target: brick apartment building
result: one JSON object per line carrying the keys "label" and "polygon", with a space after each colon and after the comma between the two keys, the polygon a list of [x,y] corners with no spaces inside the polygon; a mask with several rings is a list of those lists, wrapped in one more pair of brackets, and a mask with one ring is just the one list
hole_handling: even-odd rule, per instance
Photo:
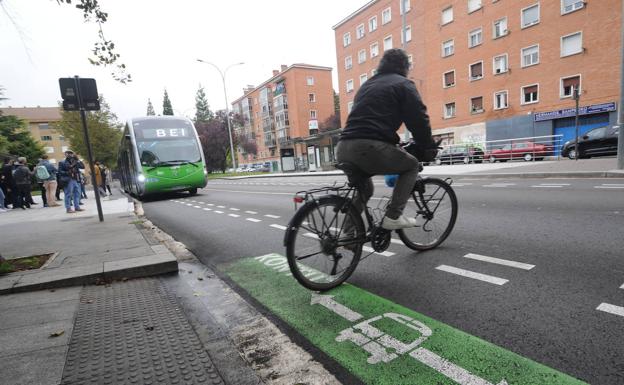
{"label": "brick apartment building", "polygon": [[[4,115],[13,115],[18,117],[27,122],[29,130],[34,139],[40,143],[49,157],[50,163],[57,163],[65,158],[64,152],[69,146],[69,142],[61,135],[51,128],[51,124],[61,120],[61,111],[59,107],[23,107],[21,108],[9,107],[0,109]],[[37,161],[29,158],[29,162]]]}
{"label": "brick apartment building", "polygon": [[257,154],[245,153],[242,147],[238,149],[238,164],[244,166],[263,164],[269,165],[273,171],[291,171],[297,169],[309,169],[314,170],[329,162],[333,155],[333,145],[327,140],[322,140],[319,134],[319,125],[334,114],[334,103],[331,68],[304,64],[294,64],[290,66],[282,65],[280,70],[274,70],[272,77],[256,87],[250,86],[244,89],[244,94],[232,103],[232,111],[243,118],[243,125],[235,126],[234,130],[245,135],[257,144]]}
{"label": "brick apartment building", "polygon": [[561,142],[574,138],[574,111],[573,88],[580,87],[580,133],[594,127],[616,123],[620,81],[621,1],[614,0],[372,0],[334,26],[336,40],[341,118],[345,122],[358,87],[373,74],[385,49],[402,47],[402,3],[406,9],[406,50],[414,64],[409,76],[414,81],[428,107],[434,134],[444,138],[446,143],[462,143],[547,135],[562,135]]}

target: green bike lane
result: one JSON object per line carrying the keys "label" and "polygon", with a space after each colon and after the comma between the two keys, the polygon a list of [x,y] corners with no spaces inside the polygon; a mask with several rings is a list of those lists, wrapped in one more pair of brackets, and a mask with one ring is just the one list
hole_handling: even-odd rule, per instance
{"label": "green bike lane", "polygon": [[220,267],[237,285],[310,342],[366,384],[394,385],[407,384],[436,385],[456,384],[465,385],[540,385],[585,384],[581,381],[407,308],[350,284],[344,284],[333,290],[321,294],[310,291],[299,285],[291,275],[285,257],[278,254],[269,254],[256,257],[244,258]]}

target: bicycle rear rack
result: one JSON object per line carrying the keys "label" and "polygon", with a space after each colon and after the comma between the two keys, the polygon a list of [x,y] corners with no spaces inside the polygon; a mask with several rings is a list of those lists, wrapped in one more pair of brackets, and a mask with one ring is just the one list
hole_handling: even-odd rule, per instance
{"label": "bicycle rear rack", "polygon": [[295,208],[297,211],[297,204],[307,202],[311,200],[316,200],[315,195],[330,195],[345,196],[348,192],[354,188],[348,186],[347,182],[339,185],[335,183],[334,185],[313,189],[296,192],[293,199]]}

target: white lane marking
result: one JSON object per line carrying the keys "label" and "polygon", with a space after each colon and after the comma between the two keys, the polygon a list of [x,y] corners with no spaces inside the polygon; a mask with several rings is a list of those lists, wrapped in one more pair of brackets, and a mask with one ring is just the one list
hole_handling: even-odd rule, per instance
{"label": "white lane marking", "polygon": [[280,225],[276,224],[271,224],[270,227],[272,227],[282,230],[286,230],[287,227],[285,226]]}
{"label": "white lane marking", "polygon": [[230,210],[235,211],[241,211],[237,208],[229,208]]}
{"label": "white lane marking", "polygon": [[209,206],[214,206],[214,204],[208,203],[206,204]]}
{"label": "white lane marking", "polygon": [[252,194],[273,195],[288,195],[292,197],[293,193],[289,192],[282,192],[284,193],[276,192],[271,192],[251,191],[231,190],[214,189],[213,191],[224,192],[239,193],[248,194]]}
{"label": "white lane marking", "polygon": [[245,211],[245,213],[254,215],[258,213],[254,211]]}
{"label": "white lane marking", "polygon": [[201,210],[201,207],[199,206],[192,206],[195,208],[200,208]]}
{"label": "white lane marking", "polygon": [[599,189],[624,189],[624,185],[620,186],[612,185],[604,185],[600,186],[594,186],[594,188]]}
{"label": "white lane marking", "polygon": [[233,214],[231,213],[227,215],[235,218],[237,218],[241,216],[237,214]]}
{"label": "white lane marking", "polygon": [[223,214],[223,212],[221,211],[215,210],[214,212],[219,214]]}
{"label": "white lane marking", "polygon": [[311,305],[318,304],[332,311],[338,315],[349,321],[354,322],[362,318],[362,315],[337,302],[333,300],[333,295],[320,295],[312,292],[311,297]]}
{"label": "white lane marking", "polygon": [[525,270],[529,270],[533,269],[536,265],[529,264],[508,260],[491,257],[477,254],[469,253],[470,254],[464,255],[464,259],[465,258],[482,261],[501,265],[508,266]]}
{"label": "white lane marking", "polygon": [[530,187],[537,188],[562,188],[565,186],[559,185],[533,185]]}
{"label": "white lane marking", "polygon": [[246,218],[247,221],[254,222],[254,223],[261,222],[261,220],[254,218]]}
{"label": "white lane marking", "polygon": [[595,309],[597,310],[624,317],[624,307],[614,305],[606,303],[602,303]]}
{"label": "white lane marking", "polygon": [[474,272],[450,266],[445,265],[441,265],[435,268],[439,270],[469,278],[475,279],[494,284],[499,285],[503,285],[508,282],[508,280],[496,277]]}
{"label": "white lane marking", "polygon": [[280,216],[273,215],[269,214],[267,214],[263,216],[271,218],[276,219],[280,218]]}
{"label": "white lane marking", "polygon": [[224,206],[220,205],[216,207],[224,209],[226,207]]}
{"label": "white lane marking", "polygon": [[516,185],[516,183],[494,183],[487,185],[483,185],[483,187],[500,188],[502,188]]}
{"label": "white lane marking", "polygon": [[188,206],[194,206],[192,204],[188,203],[185,204]]}
{"label": "white lane marking", "polygon": [[213,209],[209,208],[203,208],[203,210],[207,211],[211,211]]}
{"label": "white lane marking", "polygon": [[391,243],[400,244],[398,245],[403,245],[403,242],[397,239],[391,238]]}
{"label": "white lane marking", "polygon": [[[377,254],[382,256],[389,257],[393,256],[396,254],[391,252],[386,251],[381,253],[375,252],[374,249],[368,246],[363,246],[363,251],[364,251]],[[304,233],[303,235],[307,237],[315,239],[319,239],[317,235],[312,233]]]}
{"label": "white lane marking", "polygon": [[620,289],[624,289],[624,283],[621,287],[620,285]]}

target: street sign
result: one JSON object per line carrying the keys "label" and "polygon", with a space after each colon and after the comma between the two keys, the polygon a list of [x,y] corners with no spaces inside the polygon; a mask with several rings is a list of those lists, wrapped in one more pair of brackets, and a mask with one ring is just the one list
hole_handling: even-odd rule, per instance
{"label": "street sign", "polygon": [[81,107],[88,111],[100,110],[99,97],[95,79],[87,78],[60,78],[59,81],[60,89],[63,100],[63,109],[67,111],[75,111],[80,110]]}

